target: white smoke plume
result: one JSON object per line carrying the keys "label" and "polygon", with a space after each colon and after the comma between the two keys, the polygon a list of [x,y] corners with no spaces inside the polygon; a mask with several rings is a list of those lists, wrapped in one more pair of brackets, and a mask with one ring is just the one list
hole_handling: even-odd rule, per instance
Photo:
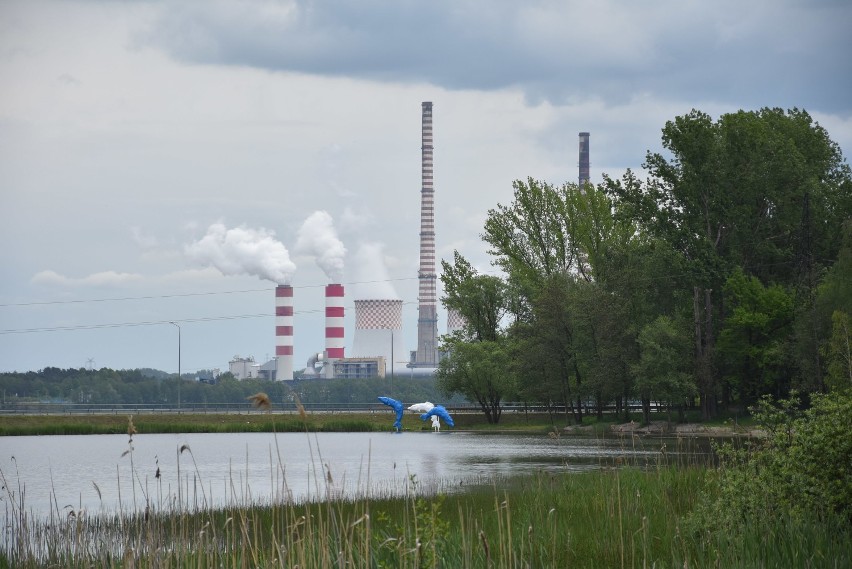
{"label": "white smoke plume", "polygon": [[298,231],[298,236],[295,248],[297,252],[315,257],[317,264],[323,271],[332,283],[342,283],[346,249],[338,237],[331,215],[325,211],[321,210],[313,213],[306,219]]}
{"label": "white smoke plume", "polygon": [[355,257],[356,273],[352,287],[354,299],[360,300],[371,299],[400,299],[392,284],[384,261],[383,244],[375,242],[364,242],[359,244]]}
{"label": "white smoke plume", "polygon": [[251,275],[280,284],[289,284],[296,267],[290,258],[287,248],[275,238],[275,232],[261,228],[257,230],[243,227],[229,229],[221,223],[215,223],[209,227],[205,236],[199,240],[185,247],[185,254],[192,261],[203,266],[212,266],[225,275]]}

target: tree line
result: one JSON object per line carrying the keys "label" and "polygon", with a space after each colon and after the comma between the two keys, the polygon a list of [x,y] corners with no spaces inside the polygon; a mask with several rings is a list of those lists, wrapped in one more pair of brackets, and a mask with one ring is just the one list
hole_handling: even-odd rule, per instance
{"label": "tree line", "polygon": [[[37,371],[0,373],[0,393],[3,405],[25,402],[58,403],[88,405],[108,405],[123,404],[175,406],[180,402],[185,405],[226,404],[247,404],[247,398],[259,392],[267,393],[276,408],[293,408],[296,401],[309,405],[335,405],[377,403],[377,395],[388,395],[411,403],[424,401],[447,402],[437,390],[435,378],[407,377],[355,379],[309,379],[281,382],[258,379],[237,380],[229,371],[220,375],[213,381],[197,381],[194,377],[184,376],[179,383],[176,375],[153,369],[136,369],[126,370],[48,367]],[[200,377],[212,377],[212,373],[201,371]]]}
{"label": "tree line", "polygon": [[464,329],[442,339],[445,357],[437,373],[439,387],[477,403],[490,422],[499,422],[501,403],[510,399],[564,406],[567,422],[580,422],[590,401],[598,414],[610,404],[626,415],[628,401],[641,401],[645,422],[655,401],[678,413],[696,407],[707,420],[732,407],[744,409],[766,395],[785,397],[795,390],[804,394],[852,388],[850,317],[852,313],[852,176],[839,147],[805,110],[764,109],[726,114],[716,120],[697,110],[666,123],[662,131],[663,153],[646,153],[644,180],[630,170],[619,180],[606,176],[600,185],[554,184],[530,178],[513,182],[513,201],[489,209],[481,236],[501,277],[478,270],[459,252],[442,262],[443,304],[465,318]]}

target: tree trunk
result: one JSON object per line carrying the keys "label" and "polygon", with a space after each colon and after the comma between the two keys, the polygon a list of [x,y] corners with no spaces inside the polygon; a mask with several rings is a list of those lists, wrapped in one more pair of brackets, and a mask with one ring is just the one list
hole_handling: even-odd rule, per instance
{"label": "tree trunk", "polygon": [[[702,417],[705,420],[715,417],[717,412],[716,387],[712,367],[713,336],[712,331],[712,289],[704,289],[694,286],[693,307],[695,338],[695,370],[701,403]],[[704,295],[703,307],[701,296],[702,291]]]}
{"label": "tree trunk", "polygon": [[583,413],[582,408],[582,398],[580,390],[581,380],[581,375],[577,363],[576,358],[574,358],[574,371],[576,379],[578,389],[577,398],[577,405],[576,422],[578,425],[582,425],[582,417]]}

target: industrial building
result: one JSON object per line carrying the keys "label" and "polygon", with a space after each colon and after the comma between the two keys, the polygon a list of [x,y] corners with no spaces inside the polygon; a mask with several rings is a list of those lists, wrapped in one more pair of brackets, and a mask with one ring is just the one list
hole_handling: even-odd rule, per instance
{"label": "industrial building", "polygon": [[[353,340],[353,357],[345,357],[344,303],[345,293],[343,285],[331,284],[326,287],[326,343],[324,351],[311,354],[302,377],[330,378],[383,377],[399,363],[404,363],[413,375],[432,374],[439,363],[437,323],[437,281],[435,251],[433,165],[432,102],[422,102],[421,109],[421,205],[417,346],[416,350],[406,353],[402,325],[402,301],[397,299],[355,299],[355,334]],[[293,287],[280,284],[276,289],[276,351],[274,380],[293,380]],[[448,332],[452,329],[448,322]]]}
{"label": "industrial building", "polygon": [[[377,298],[354,300],[355,326],[351,357],[345,357],[345,290],[342,284],[328,284],[325,289],[325,350],[311,354],[301,375],[306,378],[352,378],[383,377],[394,372],[395,364],[403,364],[411,375],[432,375],[440,362],[437,326],[437,287],[433,172],[433,102],[426,101],[421,103],[421,194],[419,247],[417,349],[406,353],[403,333],[402,300]],[[275,289],[275,358],[262,366],[250,358],[235,357],[230,363],[230,372],[239,379],[264,378],[285,381],[294,379],[293,347],[294,329],[294,307],[293,286],[281,283]],[[579,132],[579,184],[581,188],[590,181],[589,132]],[[464,329],[464,319],[455,310],[448,310],[446,333]]]}

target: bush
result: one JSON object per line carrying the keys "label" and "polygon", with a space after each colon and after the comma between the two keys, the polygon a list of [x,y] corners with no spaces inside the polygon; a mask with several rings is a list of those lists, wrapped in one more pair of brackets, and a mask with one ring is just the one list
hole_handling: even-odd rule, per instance
{"label": "bush", "polygon": [[728,444],[719,449],[721,461],[710,486],[688,521],[689,526],[702,533],[738,532],[745,528],[775,523],[781,518],[795,524],[818,523],[838,524],[843,527],[852,528],[852,440],[849,430],[852,413],[852,397],[848,392],[813,396],[810,409],[800,412],[798,399],[794,396],[776,403],[765,397],[753,411],[756,419],[766,432],[766,437],[744,448],[735,448]]}

